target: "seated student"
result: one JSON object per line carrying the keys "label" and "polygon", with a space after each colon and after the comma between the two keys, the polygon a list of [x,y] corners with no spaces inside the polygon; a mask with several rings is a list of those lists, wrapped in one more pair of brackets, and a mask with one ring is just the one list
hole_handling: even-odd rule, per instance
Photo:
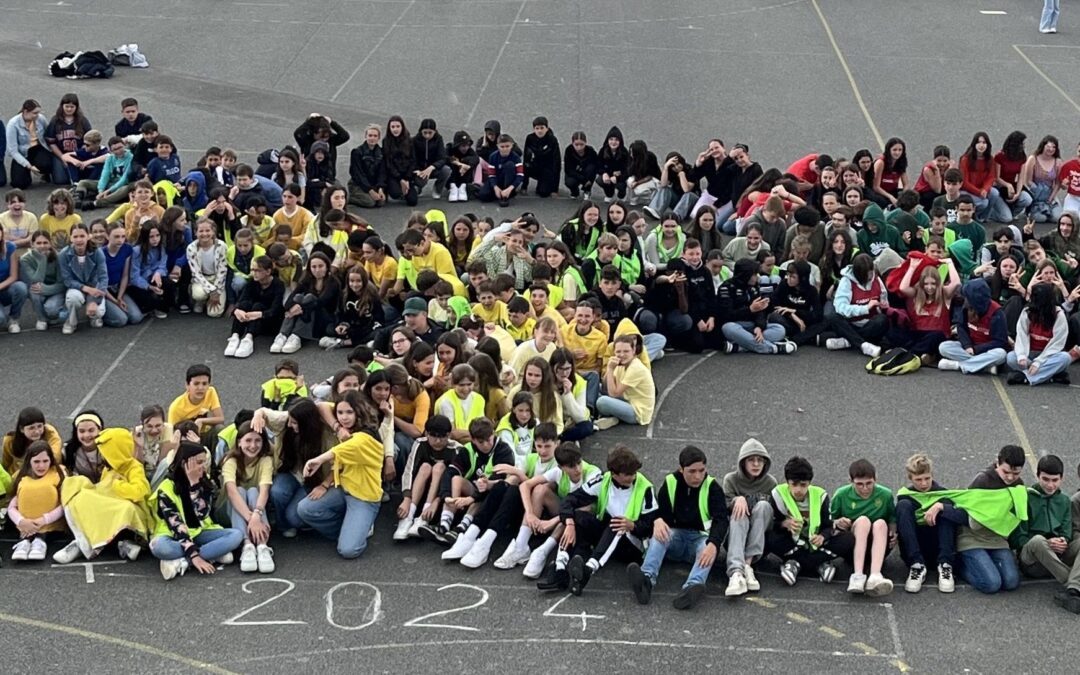
{"label": "seated student", "polygon": [[[1080,574],[1076,571],[1078,566],[1075,561],[1080,558],[1080,489],[1071,498],[1071,517],[1072,525],[1071,540],[1066,555],[1071,555],[1074,560],[1068,579],[1065,584],[1065,588],[1054,595],[1054,603],[1075,614],[1080,614]],[[1080,474],[1080,467],[1077,472]]]}
{"label": "seated student", "polygon": [[920,592],[927,575],[926,558],[937,559],[938,591],[950,594],[955,589],[954,570],[956,563],[956,537],[957,527],[968,523],[968,514],[955,505],[952,500],[946,498],[924,505],[928,493],[939,492],[945,489],[933,478],[931,459],[923,453],[917,453],[908,459],[905,465],[906,474],[911,485],[898,491],[895,510],[901,557],[910,569],[905,585],[905,590],[910,593]]}
{"label": "seated student", "polygon": [[193,301],[193,309],[195,313],[201,313],[205,311],[208,317],[215,318],[223,316],[226,304],[226,289],[228,269],[226,244],[218,238],[214,224],[206,218],[199,220],[196,226],[196,238],[187,248],[186,254],[191,274],[190,296]]}
{"label": "seated student", "polygon": [[[438,496],[442,503],[442,511],[437,524],[422,523],[419,528],[421,536],[444,545],[454,545],[462,534],[468,531],[481,502],[487,497],[494,485],[506,479],[506,475],[495,470],[496,466],[513,466],[515,460],[512,448],[497,439],[493,422],[485,418],[479,417],[469,422],[467,443],[460,448],[451,461],[440,482]],[[445,557],[449,551],[443,553],[443,560],[458,560],[467,553],[467,549],[458,554],[464,545],[453,552],[455,557]],[[455,528],[454,522],[463,510],[464,514]]]}
{"label": "seated student", "polygon": [[471,308],[471,313],[485,323],[493,323],[499,326],[504,326],[508,321],[506,304],[495,295],[492,280],[481,284],[477,291],[478,301]]}
{"label": "seated student", "polygon": [[515,143],[511,136],[503,134],[498,137],[496,150],[485,157],[486,163],[482,165],[484,180],[477,197],[484,202],[498,201],[500,206],[504,208],[509,206],[510,199],[516,195],[524,180],[524,166],[521,155],[515,151]]}
{"label": "seated student", "polygon": [[285,300],[283,318],[280,329],[270,348],[270,353],[292,354],[302,348],[302,339],[319,339],[325,336],[334,324],[336,309],[339,303],[340,289],[338,278],[332,271],[330,257],[317,250],[310,256],[304,273],[296,287]]}
{"label": "seated student", "polygon": [[884,251],[891,250],[902,256],[906,254],[907,250],[896,227],[887,223],[880,207],[873,203],[869,203],[863,213],[862,219],[863,227],[856,235],[856,242],[860,250],[876,259]]}
{"label": "seated student", "polygon": [[29,443],[19,458],[9,477],[4,469],[0,469],[4,478],[14,478],[13,482],[5,485],[5,491],[11,498],[6,510],[8,517],[18,530],[19,538],[10,557],[14,561],[40,561],[45,559],[47,554],[47,538],[53,533],[67,530],[60,493],[65,475],[57,455],[49,443],[43,440],[36,440]]}
{"label": "seated student", "polygon": [[518,345],[533,337],[537,320],[531,316],[529,301],[520,296],[515,296],[506,304],[508,321],[504,327]]}
{"label": "seated student", "polygon": [[[940,237],[944,241],[946,250],[949,250],[956,240],[957,236],[955,230],[947,227],[948,221],[946,211],[940,207],[936,207],[930,210],[929,218],[930,218],[929,226],[923,230],[923,239],[924,245],[928,245],[932,237]],[[1007,228],[1002,228],[1009,236],[1011,242],[1011,231]]]}
{"label": "seated student", "polygon": [[[537,586],[543,590],[569,589],[572,594],[581,595],[591,576],[615,555],[632,562],[641,561],[645,541],[653,534],[653,522],[657,514],[657,505],[652,485],[640,471],[641,461],[625,445],[617,445],[608,453],[606,473],[592,476],[563,500],[559,516],[565,528],[550,578],[541,581]],[[582,508],[594,505],[595,512]]]}
{"label": "seated student", "polygon": [[452,423],[451,439],[460,442],[468,442],[471,437],[469,429],[472,422],[483,417],[486,403],[482,395],[473,389],[477,378],[475,370],[465,362],[453,367],[450,373],[450,388],[435,401],[433,412],[446,416]]}
{"label": "seated student", "polygon": [[600,304],[592,299],[585,299],[575,307],[572,321],[561,329],[562,344],[572,351],[575,358],[575,367],[578,373],[587,380],[588,388],[588,402],[593,406],[599,396],[601,377],[601,369],[608,345],[607,336],[595,326],[600,314]]}
{"label": "seated student", "polygon": [[273,264],[268,256],[256,257],[251,266],[252,282],[245,285],[238,299],[232,317],[232,331],[223,354],[227,357],[248,358],[253,352],[253,340],[258,335],[278,335],[284,313],[283,305],[285,290],[282,280],[273,275]]}
{"label": "seated student", "polygon": [[14,429],[3,436],[2,443],[2,461],[0,465],[9,475],[13,476],[17,473],[25,458],[25,452],[30,445],[36,441],[45,441],[52,449],[57,460],[61,459],[62,440],[59,433],[55,427],[47,422],[43,412],[35,407],[26,407],[19,411]]}
{"label": "seated student", "polygon": [[62,161],[71,185],[76,186],[76,191],[81,184],[85,187],[95,187],[102,173],[103,165],[110,153],[103,146],[103,137],[100,131],[92,129],[87,131],[83,138],[83,145],[74,150],[63,152]]}
{"label": "seated student", "polygon": [[[530,480],[556,468],[555,452],[558,441],[558,431],[549,423],[542,423],[535,428],[535,446],[527,455],[519,457],[517,465],[495,466],[494,471],[505,473],[508,479],[490,485],[488,493],[468,530],[458,538],[451,550],[444,554],[443,559],[454,559],[454,548],[465,552],[460,559],[462,565],[473,570],[487,563],[491,548],[499,534],[512,532],[516,535],[506,553],[501,557],[502,569],[509,569],[528,560],[530,556],[528,542],[532,533],[531,529],[520,527],[525,513],[520,486]],[[508,554],[513,560],[505,559]]]}
{"label": "seated student", "polygon": [[274,368],[274,377],[262,384],[260,407],[276,410],[285,410],[294,399],[308,397],[308,389],[304,383],[304,379],[300,372],[299,364],[294,359],[285,359],[278,362]]}
{"label": "seated student", "polygon": [[729,241],[723,250],[724,265],[733,271],[736,261],[746,258],[755,258],[761,250],[771,250],[770,245],[764,241],[761,226],[757,223],[751,223],[744,229],[744,234]]}
{"label": "seated student", "polygon": [[[959,527],[956,544],[962,566],[962,577],[978,591],[987,594],[1014,590],[1020,586],[1020,575],[1016,560],[1009,546],[1008,538],[1020,523],[1021,514],[1014,513],[1014,501],[1006,496],[981,520],[969,509],[969,522]],[[999,452],[994,464],[978,474],[968,488],[982,491],[993,490],[1004,490],[1013,486],[1023,489],[1021,474],[1026,461],[1024,448],[1014,445],[1005,445]]]}
{"label": "seated student", "polygon": [[121,101],[122,118],[114,125],[115,132],[125,143],[134,144],[138,142],[141,137],[141,126],[147,122],[151,122],[153,118],[149,115],[140,111],[138,101],[134,98],[128,97]]}
{"label": "seated student", "polygon": [[145,405],[140,414],[140,424],[133,428],[132,433],[135,446],[134,456],[143,464],[145,474],[150,479],[151,487],[155,489],[160,480],[154,480],[167,471],[169,455],[174,452],[179,441],[179,434],[174,435],[174,427],[165,421],[165,411],[160,405]]}
{"label": "seated student", "polygon": [[897,541],[894,505],[892,491],[876,482],[876,470],[868,460],[858,459],[849,466],[850,483],[839,488],[833,495],[830,506],[830,515],[837,533],[830,542],[830,548],[854,568],[848,584],[848,593],[865,593],[874,598],[892,593],[893,583],[881,574],[884,559]]}
{"label": "seated student", "polygon": [[[679,259],[682,255],[687,238],[674,214],[669,210],[662,214],[660,225],[653,229],[645,239],[644,248],[644,259],[659,272],[665,271],[670,261]],[[615,243],[617,249],[617,239]]]}
{"label": "seated student", "polygon": [[605,369],[604,380],[604,394],[598,397],[595,404],[599,416],[595,423],[598,430],[608,429],[620,423],[646,425],[651,422],[656,398],[656,392],[651,370],[637,357],[642,345],[631,335],[621,335],[614,340],[612,354]]}
{"label": "seated student", "polygon": [[773,511],[769,501],[770,493],[777,483],[774,477],[768,473],[771,461],[768,451],[758,440],[751,438],[744,442],[739,451],[736,469],[724,475],[722,487],[727,500],[727,509],[730,514],[727,547],[726,571],[729,581],[727,596],[739,595],[761,589],[752,566],[763,556],[765,544],[765,534],[773,518]]}
{"label": "seated student", "polygon": [[721,330],[727,343],[727,352],[748,351],[764,354],[792,354],[798,349],[796,343],[786,340],[783,324],[768,323],[770,297],[761,293],[758,288],[759,276],[759,263],[752,259],[744,258],[735,263],[733,276],[721,284],[718,293],[718,316],[722,322]]}
{"label": "seated student", "polygon": [[166,581],[185,573],[191,566],[204,575],[216,573],[215,564],[227,565],[233,562],[233,551],[243,543],[244,536],[239,530],[218,526],[211,517],[214,500],[214,486],[207,477],[208,454],[201,444],[184,441],[180,445],[170,466],[169,473],[150,497],[150,504],[155,517],[155,524],[150,543],[151,553],[160,560],[160,572]]}
{"label": "seated student", "polygon": [[519,465],[526,456],[533,451],[534,441],[534,434],[538,421],[537,417],[534,411],[534,395],[528,391],[518,391],[512,395],[510,412],[502,416],[496,427],[496,432],[500,440],[514,449]]}
{"label": "seated student", "polygon": [[1073,546],[1074,528],[1071,512],[1072,506],[1070,498],[1060,490],[1065,466],[1057,455],[1047,455],[1040,458],[1037,467],[1038,483],[1027,490],[1027,519],[1021,522],[1014,535],[1012,545],[1017,550],[1021,570],[1027,577],[1038,578],[1052,577],[1061,585],[1067,584],[1071,577],[1080,576],[1080,565],[1077,561],[1078,546]]}
{"label": "seated student", "polygon": [[1011,385],[1027,383],[1033,386],[1049,381],[1060,384],[1069,384],[1070,380],[1067,369],[1071,363],[1070,353],[1065,348],[1068,337],[1068,322],[1064,311],[1058,305],[1057,291],[1053,285],[1046,283],[1036,283],[1031,289],[1029,304],[1022,311],[1018,322],[1014,348],[1007,356],[1007,364],[1012,372],[1006,381]]}
{"label": "seated student", "polygon": [[155,139],[155,155],[146,166],[147,177],[151,183],[157,183],[164,180],[179,186],[181,182],[182,175],[180,160],[172,141],[169,136],[162,134]]}
{"label": "seated student", "polygon": [[[397,509],[398,524],[393,535],[393,541],[403,541],[408,538],[420,537],[420,530],[425,524],[429,525],[441,508],[442,500],[438,493],[444,472],[461,447],[457,442],[450,439],[451,423],[445,416],[436,414],[428,419],[424,427],[425,434],[413,441],[401,477],[402,500]],[[396,404],[395,413],[400,412]]]}
{"label": "seated student", "polygon": [[187,368],[185,375],[185,392],[172,401],[168,409],[168,423],[175,426],[184,421],[192,421],[198,426],[200,435],[205,436],[225,423],[225,419],[216,388],[211,385],[211,368],[202,364],[196,364]]}
{"label": "seated student", "polygon": [[795,223],[788,228],[785,237],[783,250],[773,250],[777,255],[792,256],[795,239],[800,236],[805,238],[810,247],[805,259],[820,259],[825,250],[825,227],[821,221],[821,214],[816,208],[806,206],[797,208],[794,214]]}
{"label": "seated student", "polygon": [[[26,209],[27,198],[22,190],[16,188],[6,192],[4,197],[7,210],[0,212],[0,227],[3,228],[5,239],[15,244],[16,248],[26,249],[32,245],[31,235],[40,228],[37,216]],[[0,178],[3,174],[2,162],[0,162]]]}
{"label": "seated student", "polygon": [[[785,272],[785,278],[770,301],[772,312],[767,319],[769,323],[783,326],[787,340],[797,345],[804,345],[813,342],[824,328],[821,300],[817,288],[813,283],[813,272],[809,261],[788,261]],[[793,246],[798,246],[798,239]]]}
{"label": "seated student", "polygon": [[962,194],[956,200],[956,219],[950,224],[950,228],[956,232],[958,240],[965,239],[972,241],[972,250],[979,252],[985,243],[986,233],[984,226],[974,219],[976,206],[970,195]]}
{"label": "seated student", "polygon": [[[885,312],[889,307],[886,286],[877,274],[871,256],[864,253],[860,253],[853,258],[851,265],[844,270],[833,297],[833,312],[825,312],[826,332],[822,334],[827,350],[847,349],[858,343],[863,354],[875,358],[880,354],[881,348],[878,344],[888,330],[889,322]],[[830,332],[837,337],[828,337]]]}
{"label": "seated student", "polygon": [[[538,264],[534,271],[534,281],[528,292],[528,296],[532,313],[539,320],[546,317],[552,319],[555,323],[557,330],[561,331],[568,323],[552,302],[557,298],[561,303],[562,295],[562,288],[549,284],[550,278],[550,266]],[[541,279],[537,275],[545,270],[548,275],[547,279]]]}
{"label": "seated student", "polygon": [[85,224],[77,223],[71,227],[70,243],[58,253],[58,259],[62,280],[67,289],[65,297],[65,306],[68,313],[61,332],[66,335],[74,333],[78,324],[80,311],[84,311],[93,328],[102,328],[106,309],[106,298],[108,275],[104,253],[91,242],[89,230]]}
{"label": "seated student", "polygon": [[237,231],[233,239],[233,243],[226,248],[226,261],[228,269],[227,294],[227,301],[230,306],[234,305],[246,285],[251,279],[252,264],[255,258],[265,255],[265,249],[255,243],[254,235],[250,229],[244,227]]}
{"label": "seated student", "polygon": [[969,374],[987,370],[992,374],[997,374],[997,368],[1005,363],[1008,343],[1007,318],[1001,306],[991,299],[990,288],[985,280],[978,278],[966,282],[961,288],[961,296],[964,301],[963,306],[954,312],[953,322],[957,339],[942,342],[938,349],[942,357],[936,366],[941,370],[957,370]]}
{"label": "seated student", "polygon": [[[783,560],[780,575],[786,584],[794,586],[803,570],[817,574],[822,583],[830,584],[835,575],[835,554],[827,547],[834,533],[828,493],[825,489],[811,484],[814,474],[812,465],[804,457],[794,456],[785,463],[784,472],[785,482],[777,485],[771,492],[770,504],[775,515],[773,525],[766,535],[767,550]],[[738,595],[746,589],[737,587],[729,595]]]}
{"label": "seated student", "polygon": [[704,594],[706,583],[713,564],[716,560],[727,533],[728,519],[725,496],[720,483],[707,473],[705,453],[697,447],[687,446],[679,454],[679,469],[666,477],[656,494],[658,506],[651,539],[642,564],[630,563],[627,570],[629,584],[639,604],[648,604],[665,558],[693,564],[690,574],[673,601],[674,608],[683,610],[692,608]]}
{"label": "seated student", "polygon": [[[960,277],[952,260],[947,258],[943,262],[949,274],[947,281],[942,281],[938,265],[929,264],[919,268],[915,264],[909,265],[900,283],[900,293],[905,297],[908,322],[907,327],[895,326],[891,340],[896,346],[901,346],[920,357],[926,366],[936,362],[940,344],[946,340],[951,328],[951,315],[950,308],[953,296],[960,287]],[[940,247],[942,240],[932,240],[930,245]],[[916,282],[914,278],[917,269],[922,269]]]}
{"label": "seated student", "polygon": [[549,128],[547,117],[539,116],[533,120],[533,132],[527,136],[524,145],[524,154],[525,180],[522,191],[527,191],[529,179],[535,180],[537,184],[536,189],[537,196],[544,198],[558,192],[561,170],[558,141],[553,131]]}
{"label": "seated student", "polygon": [[267,574],[275,572],[274,553],[268,544],[271,532],[267,514],[270,490],[273,478],[274,460],[269,440],[265,432],[255,432],[248,421],[237,426],[235,445],[222,461],[221,476],[232,527],[243,535],[243,543],[239,563],[241,572],[258,572]]}
{"label": "seated student", "polygon": [[299,250],[303,242],[304,237],[314,222],[315,217],[313,213],[301,205],[302,201],[301,196],[303,189],[295,183],[290,183],[284,187],[282,198],[283,206],[273,213],[272,220],[277,225],[288,225],[290,230],[290,237],[287,245],[293,250]]}

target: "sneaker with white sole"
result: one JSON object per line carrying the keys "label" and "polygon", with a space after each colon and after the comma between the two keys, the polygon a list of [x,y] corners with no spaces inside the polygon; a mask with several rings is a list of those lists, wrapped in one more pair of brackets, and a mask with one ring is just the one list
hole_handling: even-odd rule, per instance
{"label": "sneaker with white sole", "polygon": [[27,560],[32,561],[41,561],[45,560],[47,552],[47,545],[45,541],[42,537],[37,537],[32,540]]}
{"label": "sneaker with white sole", "polygon": [[189,565],[187,559],[182,557],[174,560],[164,560],[160,561],[159,568],[163,579],[167,581],[179,576],[183,576],[187,570]]}
{"label": "sneaker with white sole", "polygon": [[241,551],[239,567],[241,572],[248,573],[254,572],[258,569],[256,555],[256,547],[254,543],[250,542],[245,542]]}
{"label": "sneaker with white sole", "polygon": [[168,318],[168,312],[161,310],[153,310],[153,314],[156,319],[163,320]]}
{"label": "sneaker with white sole", "polygon": [[736,570],[731,573],[729,577],[729,581],[725,591],[725,597],[736,597],[746,594],[748,590],[745,575],[740,571]]}
{"label": "sneaker with white sole", "polygon": [[937,586],[939,591],[943,593],[952,593],[955,589],[955,581],[953,575],[953,569],[951,565],[947,563],[938,564],[938,582]]}
{"label": "sneaker with white sole", "polygon": [[103,327],[104,323],[102,318],[94,318],[90,320],[90,326],[95,329],[99,329]]}
{"label": "sneaker with white sole", "polygon": [[527,545],[519,548],[515,539],[509,545],[502,555],[493,563],[495,568],[505,570],[512,569],[519,565],[526,564],[531,558],[531,552]]}
{"label": "sneaker with white sole", "polygon": [[274,339],[272,343],[269,351],[273,354],[281,353],[284,346],[288,338],[288,336],[279,333]]}
{"label": "sneaker with white sole", "polygon": [[467,555],[477,540],[479,534],[475,529],[459,536],[450,548],[441,554],[442,561],[459,561]]}
{"label": "sneaker with white sole", "polygon": [[830,584],[835,577],[836,569],[835,565],[831,562],[825,562],[818,566],[818,573],[820,581],[825,584]]}
{"label": "sneaker with white sole", "polygon": [[47,321],[35,321],[35,330],[40,332],[48,330],[48,325]]}
{"label": "sneaker with white sole", "polygon": [[467,185],[463,185],[460,186],[458,194],[458,202],[463,203],[468,202],[469,198]]}
{"label": "sneaker with white sole", "polygon": [[414,518],[407,517],[400,520],[392,537],[393,541],[405,541],[409,536],[409,532],[414,523]]}
{"label": "sneaker with white sole", "polygon": [[853,574],[849,578],[847,590],[848,593],[861,594],[865,592],[867,583],[867,578],[865,574]]}
{"label": "sneaker with white sole", "polygon": [[242,359],[251,356],[254,350],[253,339],[252,335],[248,334],[241,339],[234,356]]}
{"label": "sneaker with white sole", "polygon": [[259,544],[256,549],[257,567],[259,573],[264,574],[272,574],[276,569],[276,565],[274,559],[274,552],[272,548],[265,544]]}
{"label": "sneaker with white sole", "polygon": [[494,540],[490,540],[481,538],[476,541],[465,556],[461,558],[460,563],[464,566],[471,569],[476,569],[482,567],[488,560]]}
{"label": "sneaker with white sole", "polygon": [[784,340],[776,343],[777,351],[778,354],[791,354],[796,352],[798,348],[797,344],[789,340]]}
{"label": "sneaker with white sole", "polygon": [[747,591],[756,592],[760,590],[760,583],[757,579],[754,569],[748,564],[744,564],[743,569],[743,573],[746,580]]}
{"label": "sneaker with white sole", "polygon": [[646,206],[642,208],[648,215],[654,219],[659,220],[661,215],[654,209],[650,206]]}
{"label": "sneaker with white sole", "polygon": [[11,319],[8,324],[7,331],[8,329],[9,334],[17,334],[21,332],[21,327],[16,319]]}
{"label": "sneaker with white sole", "polygon": [[235,558],[232,552],[228,552],[221,556],[214,561],[217,564],[223,566],[231,565],[235,560]]}
{"label": "sneaker with white sole", "polygon": [[524,577],[531,579],[536,579],[540,577],[545,567],[548,552],[540,546],[530,553],[528,560],[522,573]]}
{"label": "sneaker with white sole", "polygon": [[281,348],[281,353],[286,354],[293,354],[300,350],[302,346],[302,342],[300,336],[296,334],[289,335]]}
{"label": "sneaker with white sole", "polygon": [[909,575],[905,582],[904,588],[907,593],[919,593],[927,576],[927,569],[925,565],[920,563],[913,564],[909,571]]}
{"label": "sneaker with white sole", "polygon": [[959,362],[954,360],[942,358],[938,361],[937,366],[938,369],[944,371],[957,371],[961,368]]}
{"label": "sneaker with white sole", "polygon": [[860,346],[861,352],[865,355],[872,358],[877,358],[881,353],[881,347],[868,342],[863,342]]}
{"label": "sneaker with white sole", "polygon": [[142,549],[139,545],[127,540],[120,540],[117,544],[119,555],[124,558],[130,561],[136,561]]}
{"label": "sneaker with white sole", "polygon": [[850,348],[850,342],[844,338],[828,338],[825,342],[825,348],[830,351],[845,350]]}
{"label": "sneaker with white sole", "polygon": [[318,345],[319,347],[325,350],[330,350],[335,349],[341,345],[342,341],[341,339],[327,336],[320,338]]}
{"label": "sneaker with white sole", "polygon": [[598,430],[606,430],[615,427],[621,422],[617,417],[609,416],[605,417],[599,417],[594,423],[595,428]]}
{"label": "sneaker with white sole", "polygon": [[31,546],[31,540],[27,539],[19,540],[14,547],[11,557],[11,561],[27,561]]}
{"label": "sneaker with white sole", "polygon": [[54,562],[61,564],[68,564],[73,562],[83,555],[76,541],[72,541],[53,555]]}
{"label": "sneaker with white sole", "polygon": [[879,573],[869,575],[866,581],[865,590],[866,595],[873,597],[879,597],[890,594],[893,589],[893,584],[891,580],[884,577]]}
{"label": "sneaker with white sole", "polygon": [[797,582],[798,576],[802,566],[796,560],[788,560],[781,566],[781,576],[783,580],[787,585],[792,586]]}
{"label": "sneaker with white sole", "polygon": [[298,534],[298,530],[295,528],[285,528],[282,532],[282,536],[285,538],[296,538]]}
{"label": "sneaker with white sole", "polygon": [[76,325],[71,323],[65,322],[62,327],[62,335],[69,335],[73,334],[76,330]]}
{"label": "sneaker with white sole", "polygon": [[223,355],[226,357],[235,357],[238,348],[240,343],[240,336],[234,332],[228,339]]}
{"label": "sneaker with white sole", "polygon": [[422,525],[426,522],[419,518],[416,518],[412,523],[408,529],[407,534],[407,538],[420,538],[421,536],[420,530]]}

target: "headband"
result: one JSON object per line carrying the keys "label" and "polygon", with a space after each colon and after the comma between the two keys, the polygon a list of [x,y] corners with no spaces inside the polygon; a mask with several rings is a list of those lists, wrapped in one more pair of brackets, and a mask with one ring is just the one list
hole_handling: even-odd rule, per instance
{"label": "headband", "polygon": [[90,421],[95,423],[99,429],[103,428],[103,421],[97,414],[90,412],[84,412],[75,417],[74,424],[76,427],[84,421]]}

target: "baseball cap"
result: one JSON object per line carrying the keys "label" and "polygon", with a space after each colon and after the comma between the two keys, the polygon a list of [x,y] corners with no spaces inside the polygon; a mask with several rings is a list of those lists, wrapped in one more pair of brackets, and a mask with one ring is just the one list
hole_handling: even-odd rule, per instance
{"label": "baseball cap", "polygon": [[403,315],[407,316],[427,312],[427,304],[423,298],[419,297],[414,297],[408,299],[404,304]]}

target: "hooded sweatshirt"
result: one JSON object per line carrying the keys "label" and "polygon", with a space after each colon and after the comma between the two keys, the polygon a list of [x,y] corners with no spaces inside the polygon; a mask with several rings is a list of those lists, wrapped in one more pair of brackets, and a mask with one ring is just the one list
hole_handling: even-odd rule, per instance
{"label": "hooded sweatshirt", "polygon": [[559,158],[559,143],[553,131],[549,128],[543,138],[538,138],[534,132],[526,136],[523,158],[526,172],[529,177],[538,178],[542,177],[557,186],[560,177],[561,169]]}
{"label": "hooded sweatshirt", "polygon": [[563,168],[567,178],[573,177],[577,179],[578,183],[588,183],[594,181],[599,170],[599,158],[594,148],[586,144],[583,154],[579,155],[571,144],[565,148],[563,156]]}
{"label": "hooded sweatshirt", "polygon": [[[497,120],[490,120],[485,123],[484,128],[485,133],[483,141],[476,151],[478,156],[485,159],[498,150],[497,145],[497,140],[501,132],[501,123]],[[513,145],[513,152],[520,156],[524,155],[522,151],[516,143]],[[494,134],[494,140],[488,142],[486,134],[489,131]]]}
{"label": "hooded sweatshirt", "polygon": [[[189,219],[198,211],[204,209],[208,203],[208,196],[206,176],[202,170],[193,170],[187,174],[183,181],[185,188],[183,192],[182,204],[189,213]],[[195,193],[193,196],[188,189],[193,183],[195,186]]]}
{"label": "hooded sweatshirt", "polygon": [[752,322],[756,327],[765,328],[767,321],[767,310],[753,312],[750,308],[751,303],[761,294],[757,286],[751,283],[757,274],[759,266],[755,260],[748,258],[743,258],[736,261],[732,278],[722,283],[718,292],[718,321],[723,322]]}
{"label": "hooded sweatshirt", "polygon": [[[469,170],[464,175],[471,183],[472,172],[479,163],[479,157],[476,151],[473,147],[473,140],[469,134],[463,130],[458,130],[454,135],[451,143],[446,145],[446,153],[448,160],[452,159],[468,166]],[[459,168],[451,165],[452,170],[458,175]]]}
{"label": "hooded sweatshirt", "polygon": [[349,174],[352,187],[366,193],[373,189],[381,189],[386,187],[386,177],[383,152],[381,145],[377,144],[373,146],[365,142],[351,150],[350,157]]}
{"label": "hooded sweatshirt", "polygon": [[[600,173],[612,174],[619,171],[623,180],[628,179],[629,154],[621,131],[618,126],[613,126],[606,135],[603,146],[599,152]],[[619,139],[619,148],[613,152],[606,141],[612,137]]]}
{"label": "hooded sweatshirt", "polygon": [[[856,237],[858,248],[876,258],[884,251],[890,249],[902,255],[906,250],[897,228],[886,223],[881,207],[871,202],[864,211],[863,220],[864,227],[859,231]],[[871,232],[871,226],[875,231]]]}
{"label": "hooded sweatshirt", "polygon": [[1052,253],[1058,257],[1065,258],[1067,253],[1072,253],[1075,257],[1080,257],[1080,232],[1075,227],[1071,236],[1067,238],[1062,235],[1059,229],[1056,229],[1039,240],[1048,253]]}
{"label": "hooded sweatshirt", "polygon": [[422,170],[432,166],[434,172],[438,172],[446,163],[446,153],[445,142],[442,136],[438,133],[435,121],[429,117],[421,121],[419,131],[421,132],[428,129],[435,131],[434,136],[429,140],[424,138],[422,134],[418,132],[413,139],[413,156],[416,170]]}
{"label": "hooded sweatshirt", "polygon": [[[777,481],[769,472],[771,465],[771,458],[766,448],[757,439],[751,438],[745,441],[739,452],[737,469],[725,475],[722,486],[729,510],[735,498],[741,496],[746,498],[748,507],[752,509],[758,501],[768,500],[773,489],[777,486]],[[746,472],[744,463],[746,459],[753,456],[763,457],[765,462],[761,474],[756,478],[750,477]]]}
{"label": "hooded sweatshirt", "polygon": [[857,325],[863,325],[871,317],[871,311],[866,304],[853,304],[853,287],[865,292],[878,287],[877,298],[879,302],[879,308],[874,313],[882,312],[888,305],[888,295],[886,285],[875,272],[872,276],[869,284],[861,284],[854,274],[853,268],[849,265],[845,268],[837,285],[833,300],[835,312]]}
{"label": "hooded sweatshirt", "polygon": [[1023,548],[1034,535],[1041,535],[1048,539],[1059,537],[1069,540],[1073,537],[1073,527],[1070,498],[1060,490],[1048,496],[1039,484],[1027,488],[1028,519],[1020,524],[1015,533],[1014,547],[1018,549]]}
{"label": "hooded sweatshirt", "polygon": [[[962,286],[961,293],[965,304],[953,318],[958,340],[964,349],[972,348],[975,354],[981,354],[995,348],[1006,349],[1008,340],[1007,319],[999,304],[991,300],[991,291],[985,280],[979,278],[967,282]],[[971,308],[980,318],[976,321],[971,321],[966,310]]]}
{"label": "hooded sweatshirt", "polygon": [[819,292],[811,285],[811,269],[809,263],[802,261],[793,261],[788,265],[788,269],[794,269],[799,277],[799,285],[792,288],[785,280],[781,282],[771,304],[772,308],[790,308],[795,310],[797,316],[809,327],[819,322],[822,316],[822,309]]}

